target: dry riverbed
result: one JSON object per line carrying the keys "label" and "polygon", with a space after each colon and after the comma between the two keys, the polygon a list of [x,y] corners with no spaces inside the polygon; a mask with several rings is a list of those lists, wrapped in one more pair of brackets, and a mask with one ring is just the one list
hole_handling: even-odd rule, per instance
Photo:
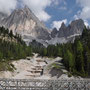
{"label": "dry riverbed", "polygon": [[1,71],[0,74],[0,78],[6,78],[13,79],[11,78],[16,79],[75,79],[75,77],[67,77],[69,76],[65,73],[68,73],[67,69],[66,71],[63,65],[60,61],[61,61],[61,58],[60,57],[54,58],[49,58],[45,57],[41,58],[43,57],[38,57],[38,54],[34,54],[34,56],[32,57],[28,57],[28,59],[22,59],[17,61],[13,61],[12,63],[16,69],[12,72],[8,71]]}

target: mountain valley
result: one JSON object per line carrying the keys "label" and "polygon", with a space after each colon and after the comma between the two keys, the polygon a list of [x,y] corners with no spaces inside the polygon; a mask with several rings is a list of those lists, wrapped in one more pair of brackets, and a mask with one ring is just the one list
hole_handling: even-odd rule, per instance
{"label": "mountain valley", "polygon": [[4,26],[7,30],[7,28],[10,30],[12,30],[13,34],[17,34],[16,33],[21,35],[24,41],[28,44],[31,42],[33,41],[31,40],[35,40],[40,43],[44,45],[45,46],[47,46],[51,44],[64,43],[71,41],[72,41],[76,38],[74,37],[81,35],[85,25],[84,26],[84,21],[81,19],[75,20],[71,22],[72,23],[67,26],[66,27],[64,23],[63,22],[59,30],[55,29],[53,29],[50,33],[50,30],[44,25],[45,24],[41,22],[34,14],[26,5],[25,7],[21,9],[17,9],[12,12],[10,16],[3,15],[3,13],[0,13],[0,26]]}
{"label": "mountain valley", "polygon": [[[26,60],[27,57],[33,57],[33,53],[37,53],[39,54],[37,58],[40,56],[44,57],[52,58],[56,59],[56,57],[63,57],[62,62],[65,67],[65,70],[69,71],[67,75],[71,76],[75,74],[83,77],[86,77],[90,75],[89,73],[89,69],[90,67],[88,59],[89,57],[89,53],[87,50],[88,47],[88,51],[89,49],[89,37],[90,31],[89,33],[89,28],[86,27],[83,20],[82,19],[78,19],[73,21],[67,26],[63,22],[58,30],[55,28],[51,31],[41,22],[27,6],[25,6],[25,7],[21,9],[17,9],[12,12],[9,16],[2,13],[0,13],[0,23],[1,29],[0,27],[1,43],[1,50],[0,52],[1,62],[0,62],[2,66],[1,66],[0,68],[2,72],[2,67],[4,71],[10,70],[8,71],[12,71],[16,68],[10,63],[13,60],[18,60],[22,59]],[[53,66],[55,66],[55,68],[54,70],[52,69],[51,73],[55,71],[60,71],[59,75],[61,72],[61,70],[59,65],[54,63]],[[88,52],[88,56],[83,55],[85,54],[83,53]],[[78,63],[82,65],[80,67],[78,64]],[[84,48],[86,46],[87,44],[87,48]],[[5,49],[7,51],[4,53]],[[86,38],[86,43],[84,43],[85,41]],[[85,35],[83,34],[84,32],[85,34]],[[41,57],[39,58],[43,59]],[[6,65],[6,67],[3,66]],[[52,67],[52,66],[53,65],[49,66]],[[79,69],[77,68],[78,66],[79,68]],[[77,52],[79,51],[80,53]],[[79,61],[76,60],[78,59]],[[85,61],[85,66],[84,64]],[[5,45],[6,43],[6,47]],[[9,37],[11,38],[8,38]],[[58,69],[59,67],[59,70]]]}

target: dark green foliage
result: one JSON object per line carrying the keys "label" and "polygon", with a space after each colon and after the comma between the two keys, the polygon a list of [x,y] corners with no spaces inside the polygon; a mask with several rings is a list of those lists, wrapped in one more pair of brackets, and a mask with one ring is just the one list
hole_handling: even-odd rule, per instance
{"label": "dark green foliage", "polygon": [[77,71],[78,71],[84,74],[84,62],[83,51],[83,47],[82,43],[78,40],[76,44],[76,56],[75,61],[76,59],[76,67]]}
{"label": "dark green foliage", "polygon": [[85,29],[83,31],[82,35],[77,37],[76,38],[74,42],[75,43],[70,43],[70,42],[65,44],[49,45],[47,48],[43,47],[45,48],[41,48],[37,49],[37,51],[40,55],[45,56],[51,57],[55,57],[59,56],[63,58],[63,62],[65,66],[70,72],[71,73],[76,75],[76,74],[81,76],[85,76],[84,77],[88,75],[89,77],[90,75],[90,30],[85,27]]}
{"label": "dark green foliage", "polygon": [[12,40],[13,37],[13,33],[11,29],[9,35],[11,38]]}
{"label": "dark green foliage", "polygon": [[22,40],[21,36],[17,34],[15,35],[14,36],[11,30],[9,33],[9,30],[4,28],[5,27],[0,27],[0,61],[1,61],[5,60],[3,61],[8,60],[14,60],[18,59],[25,58],[28,56],[32,55],[32,51],[31,47],[26,45],[24,41]]}

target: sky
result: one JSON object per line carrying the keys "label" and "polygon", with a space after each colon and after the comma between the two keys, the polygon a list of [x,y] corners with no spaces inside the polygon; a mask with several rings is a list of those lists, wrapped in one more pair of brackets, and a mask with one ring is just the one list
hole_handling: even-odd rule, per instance
{"label": "sky", "polygon": [[45,23],[46,26],[51,29],[55,27],[58,29],[59,29],[63,21],[66,25],[71,24],[69,23],[73,20],[79,19],[80,18],[84,20],[86,26],[90,25],[90,0],[0,0],[0,12],[7,13],[5,14],[10,14],[13,10],[17,8],[21,8],[25,6],[26,4],[38,18]]}

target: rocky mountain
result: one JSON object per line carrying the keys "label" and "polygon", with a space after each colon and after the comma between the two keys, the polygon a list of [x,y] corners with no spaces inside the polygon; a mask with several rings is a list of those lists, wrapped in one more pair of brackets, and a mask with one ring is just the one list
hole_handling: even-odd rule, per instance
{"label": "rocky mountain", "polygon": [[72,23],[67,26],[63,23],[62,24],[59,30],[58,32],[58,30],[54,28],[51,33],[51,35],[52,37],[57,36],[58,38],[65,37],[65,38],[75,35],[73,36],[82,34],[82,32],[84,28],[85,24],[84,26],[84,21],[81,19],[77,19],[79,20],[75,20],[71,22]]}
{"label": "rocky mountain", "polygon": [[51,37],[54,38],[55,38],[58,32],[59,31],[55,28],[54,28],[51,33]]}
{"label": "rocky mountain", "polygon": [[64,43],[69,42],[67,41],[72,41],[76,38],[75,37],[81,34],[84,28],[84,23],[82,19],[75,20],[71,22],[72,23],[67,26],[63,23],[62,24],[59,30],[58,31],[55,27],[52,31],[51,33],[49,29],[48,31],[48,29],[34,14],[26,5],[25,7],[21,9],[17,9],[12,12],[10,16],[9,14],[9,16],[2,13],[0,13],[0,26],[5,26],[3,27],[10,29],[8,30],[12,30],[15,35],[16,33],[21,35],[24,41],[28,44],[34,40],[35,40],[40,43],[44,45],[45,46],[47,46],[49,44]]}
{"label": "rocky mountain", "polygon": [[59,30],[58,35],[59,39],[61,37],[66,37],[66,38],[71,36],[74,35],[80,35],[81,34],[83,30],[85,25],[84,26],[84,21],[81,19],[77,19],[79,20],[75,20],[71,22],[72,23],[67,26],[66,27],[64,23],[63,22],[60,29]]}
{"label": "rocky mountain", "polygon": [[84,26],[84,21],[81,19],[77,19],[79,20],[75,20],[71,22],[72,23],[67,26],[66,26],[63,22],[59,30],[55,29],[52,30],[51,34],[52,38],[49,42],[49,44],[63,43],[65,43],[69,41],[74,41],[75,37],[81,35],[85,25]]}
{"label": "rocky mountain", "polygon": [[0,13],[0,22],[5,18],[8,16],[8,15],[1,12]]}
{"label": "rocky mountain", "polygon": [[35,39],[39,38],[37,39],[49,40],[50,38],[50,34],[48,30],[42,22],[40,21],[39,20],[27,6],[26,5],[23,9],[19,9],[15,10],[11,13],[11,15],[6,18],[2,19],[0,25],[6,27],[4,28],[8,28],[8,29],[13,31],[14,34],[18,33],[19,34],[25,39],[28,39],[24,37],[27,36],[28,38],[31,37]]}

